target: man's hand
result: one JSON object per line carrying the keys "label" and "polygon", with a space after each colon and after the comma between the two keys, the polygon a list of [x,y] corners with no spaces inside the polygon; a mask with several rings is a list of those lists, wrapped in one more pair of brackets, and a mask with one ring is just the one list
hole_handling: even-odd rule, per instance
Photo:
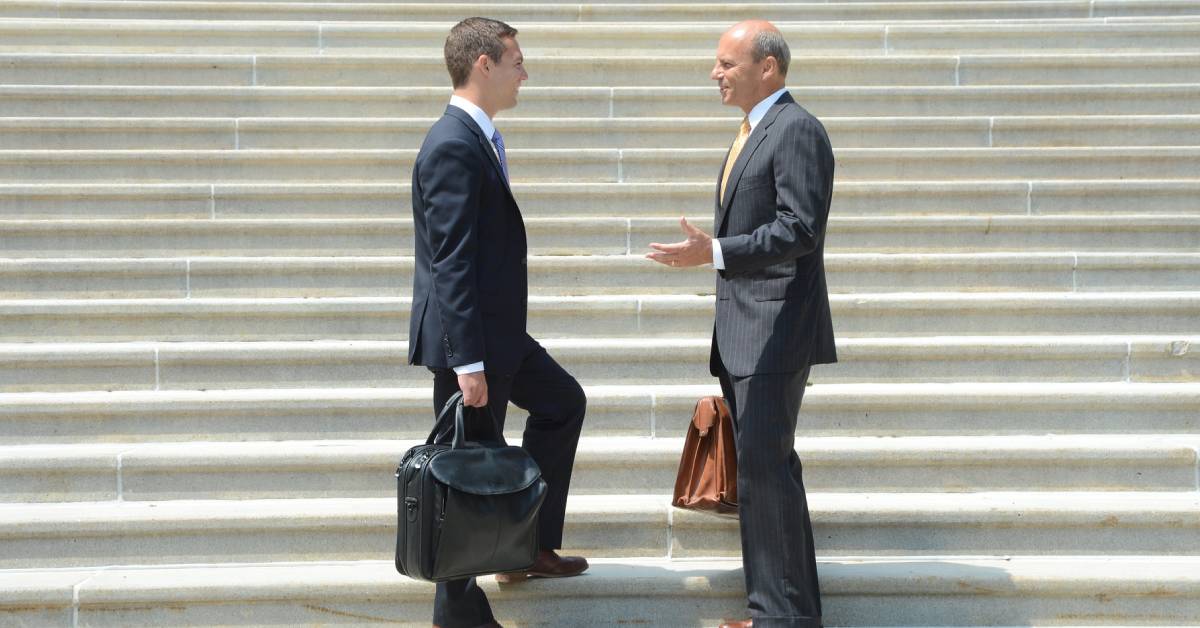
{"label": "man's hand", "polygon": [[457,376],[459,387],[463,393],[463,398],[465,406],[478,407],[482,407],[487,405],[488,401],[488,395],[487,384],[484,372],[481,371]]}
{"label": "man's hand", "polygon": [[692,267],[712,263],[713,259],[712,250],[712,237],[701,230],[689,224],[685,218],[681,218],[680,223],[683,231],[687,237],[685,241],[669,244],[649,243],[655,252],[647,253],[644,257],[671,267]]}

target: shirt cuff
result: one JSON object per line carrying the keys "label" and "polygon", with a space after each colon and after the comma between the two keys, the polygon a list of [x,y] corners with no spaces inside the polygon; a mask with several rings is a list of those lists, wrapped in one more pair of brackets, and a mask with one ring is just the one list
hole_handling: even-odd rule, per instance
{"label": "shirt cuff", "polygon": [[453,367],[453,369],[456,375],[464,375],[484,371],[484,361],[480,361],[470,364]]}
{"label": "shirt cuff", "polygon": [[716,238],[712,238],[711,242],[712,246],[713,267],[717,270],[724,270],[725,266],[721,246],[719,240]]}

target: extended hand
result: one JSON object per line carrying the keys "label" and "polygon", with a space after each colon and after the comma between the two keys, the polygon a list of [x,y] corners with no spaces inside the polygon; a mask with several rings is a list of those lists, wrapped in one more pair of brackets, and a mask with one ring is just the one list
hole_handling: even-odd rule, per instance
{"label": "extended hand", "polygon": [[482,407],[487,405],[488,401],[488,390],[484,372],[481,371],[457,376],[459,387],[463,393],[463,401],[466,406],[475,407]]}
{"label": "extended hand", "polygon": [[649,243],[655,252],[647,253],[645,257],[663,264],[674,267],[689,267],[712,263],[712,237],[701,230],[689,224],[685,218],[681,218],[680,223],[683,231],[688,238],[683,241],[671,244]]}

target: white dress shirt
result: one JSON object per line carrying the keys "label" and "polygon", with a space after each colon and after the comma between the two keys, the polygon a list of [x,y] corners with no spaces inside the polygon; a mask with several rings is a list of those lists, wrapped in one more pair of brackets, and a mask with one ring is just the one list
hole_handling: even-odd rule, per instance
{"label": "white dress shirt", "polygon": [[[788,89],[785,87],[778,90],[757,104],[747,115],[748,122],[752,133],[756,126],[765,116],[767,112]],[[714,269],[723,270],[725,266],[719,240],[715,236],[714,231],[712,243],[713,265]]]}
{"label": "white dress shirt", "polygon": [[[466,112],[477,124],[499,159],[498,151],[491,139],[494,135],[496,130],[494,124],[487,114],[479,107],[470,101],[457,95],[452,95],[449,104]],[[453,367],[454,372],[459,375],[485,371],[483,360],[475,363]]]}

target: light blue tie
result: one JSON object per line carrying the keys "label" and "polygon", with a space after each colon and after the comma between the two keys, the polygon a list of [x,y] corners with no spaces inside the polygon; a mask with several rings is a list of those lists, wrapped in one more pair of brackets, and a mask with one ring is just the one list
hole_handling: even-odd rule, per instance
{"label": "light blue tie", "polygon": [[509,173],[507,163],[503,138],[497,128],[494,133],[491,139],[497,150],[500,164],[507,182],[509,179]]}

